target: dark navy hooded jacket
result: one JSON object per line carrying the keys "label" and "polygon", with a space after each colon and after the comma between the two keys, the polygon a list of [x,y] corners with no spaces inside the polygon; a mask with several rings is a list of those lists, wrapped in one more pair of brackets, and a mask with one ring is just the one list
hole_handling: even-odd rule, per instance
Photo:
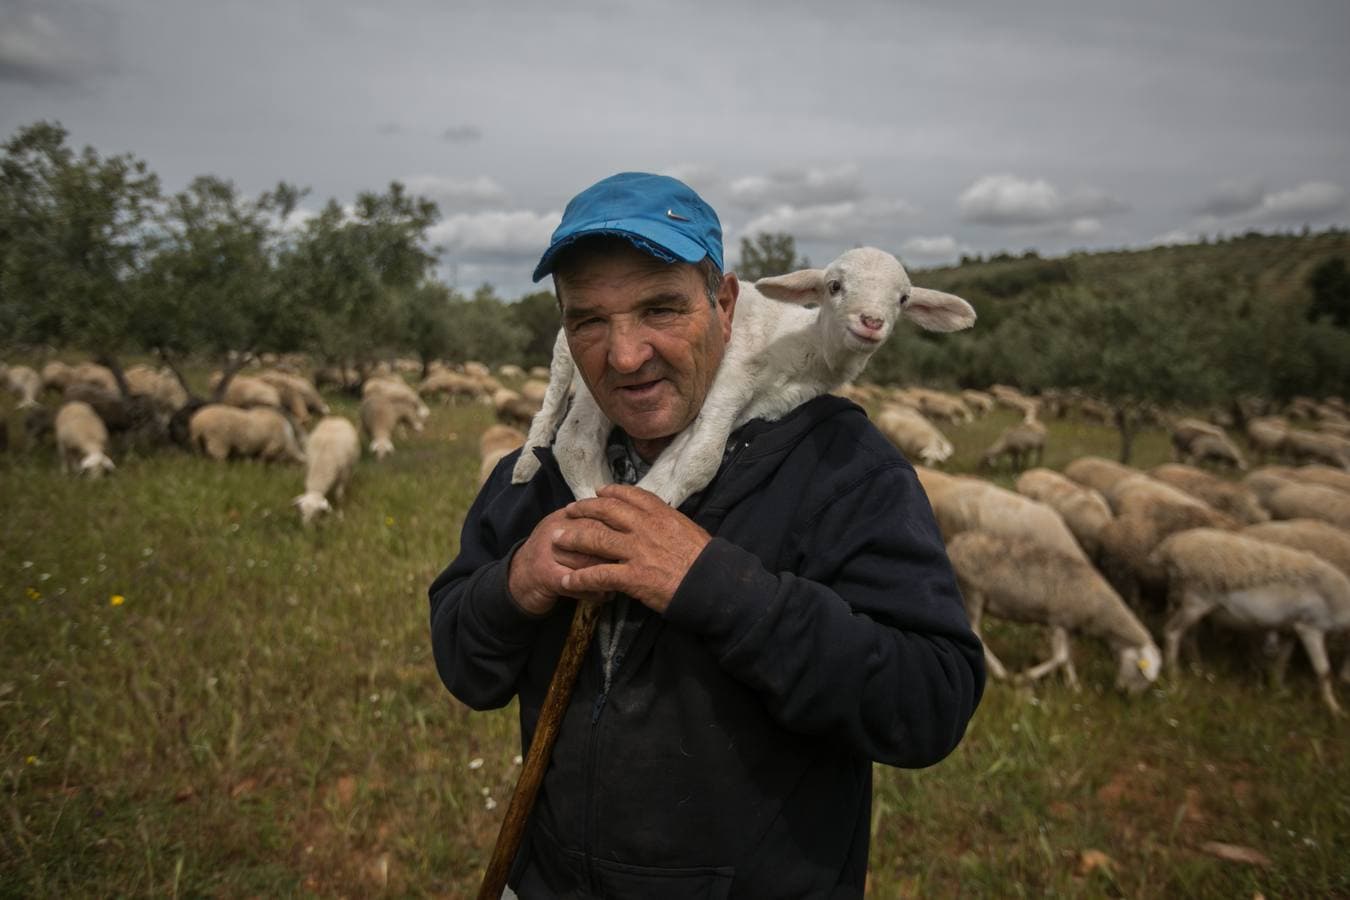
{"label": "dark navy hooded jacket", "polygon": [[[742,428],[715,481],[681,508],[712,535],[662,617],[632,601],[639,626],[604,695],[597,647],[583,665],[511,882],[521,897],[861,897],[867,865],[873,761],[910,768],[934,764],[956,747],[982,694],[984,674],[981,646],[969,627],[933,513],[912,467],[852,402],[823,395],[773,423],[754,421]],[[527,485],[509,483],[516,453],[500,463],[466,516],[458,556],[430,587],[432,640],[439,675],[453,694],[474,709],[498,708],[519,696],[523,746],[527,748],[575,606],[564,598],[547,616],[531,617],[514,604],[506,588],[510,555],[541,518],[573,499],[551,455],[541,451],[542,469]]]}

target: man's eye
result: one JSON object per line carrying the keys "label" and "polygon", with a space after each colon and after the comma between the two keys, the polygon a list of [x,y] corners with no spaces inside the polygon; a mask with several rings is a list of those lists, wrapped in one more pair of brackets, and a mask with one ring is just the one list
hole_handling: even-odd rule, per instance
{"label": "man's eye", "polygon": [[592,317],[572,322],[570,326],[571,331],[574,333],[584,330],[588,330],[601,323],[602,320],[597,317]]}
{"label": "man's eye", "polygon": [[660,317],[675,315],[678,311],[670,307],[656,307],[649,310],[649,315]]}

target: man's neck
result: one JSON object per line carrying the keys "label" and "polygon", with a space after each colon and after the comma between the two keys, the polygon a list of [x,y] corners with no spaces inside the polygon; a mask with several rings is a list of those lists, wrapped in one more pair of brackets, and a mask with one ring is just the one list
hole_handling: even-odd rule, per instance
{"label": "man's neck", "polygon": [[642,459],[649,464],[653,463],[664,449],[674,440],[674,435],[657,439],[643,440],[630,438],[633,448]]}

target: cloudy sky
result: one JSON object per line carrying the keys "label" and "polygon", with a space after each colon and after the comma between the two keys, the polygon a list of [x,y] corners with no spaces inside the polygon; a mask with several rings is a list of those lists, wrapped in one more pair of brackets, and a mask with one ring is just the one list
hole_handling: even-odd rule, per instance
{"label": "cloudy sky", "polygon": [[198,174],[220,174],[252,195],[284,179],[310,188],[312,207],[399,180],[437,201],[443,215],[432,237],[444,250],[443,275],[465,290],[489,280],[508,298],[530,290],[529,273],[571,194],[616,170],[662,171],[682,177],[707,197],[722,215],[731,263],[740,238],[762,230],[790,232],[813,262],[823,263],[848,246],[871,244],[895,251],[914,268],[952,261],[961,253],[1145,246],[1221,233],[1344,225],[1350,220],[1350,7],[1346,0],[1137,0],[1133,2],[957,0],[942,5],[860,0],[808,3],[599,0],[486,2],[305,0],[0,0],[0,134],[43,118],[61,121],[75,145],[142,157],[173,191]]}

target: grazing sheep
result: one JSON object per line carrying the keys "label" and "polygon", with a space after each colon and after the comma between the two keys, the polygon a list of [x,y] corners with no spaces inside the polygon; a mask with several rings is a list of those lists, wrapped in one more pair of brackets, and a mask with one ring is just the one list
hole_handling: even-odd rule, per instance
{"label": "grazing sheep", "polygon": [[[230,380],[220,402],[237,408],[267,407],[282,409],[283,405],[280,393],[276,388],[257,377],[240,374],[235,374]],[[223,378],[223,373],[212,373],[209,382],[210,390],[215,391]]]}
{"label": "grazing sheep", "polygon": [[1280,456],[1284,451],[1284,445],[1290,429],[1286,420],[1278,417],[1251,418],[1247,423],[1246,430],[1249,446],[1263,461],[1270,455]]}
{"label": "grazing sheep", "polygon": [[1078,483],[1096,490],[1107,496],[1112,486],[1118,481],[1127,477],[1140,474],[1140,470],[1100,457],[1092,456],[1084,456],[1068,464],[1062,472],[1065,476]]}
{"label": "grazing sheep", "polygon": [[876,426],[888,439],[908,457],[922,460],[925,465],[932,466],[945,461],[955,452],[952,443],[930,422],[918,411],[909,407],[887,402],[877,417]]}
{"label": "grazing sheep", "polygon": [[115,375],[108,367],[99,364],[86,362],[77,365],[71,369],[69,378],[63,390],[67,398],[69,398],[71,390],[80,385],[100,390],[118,397],[122,392]]}
{"label": "grazing sheep", "polygon": [[1230,467],[1239,471],[1247,471],[1247,464],[1240,451],[1226,436],[1203,434],[1193,438],[1182,456],[1182,461],[1195,465],[1207,462]]}
{"label": "grazing sheep", "polygon": [[417,393],[423,397],[438,396],[447,401],[460,397],[482,402],[490,402],[490,398],[485,392],[480,382],[469,376],[443,368],[430,374],[417,386]]}
{"label": "grazing sheep", "polygon": [[993,396],[984,392],[972,389],[965,389],[959,393],[969,408],[981,415],[989,413],[993,408],[996,402]]}
{"label": "grazing sheep", "polygon": [[1222,479],[1193,466],[1170,463],[1158,466],[1148,472],[1150,476],[1194,496],[1219,511],[1243,523],[1252,524],[1268,521],[1270,516],[1253,491],[1243,485]]}
{"label": "grazing sheep", "polygon": [[42,381],[37,372],[30,367],[23,365],[16,365],[5,368],[4,375],[7,387],[19,400],[16,408],[23,409],[36,407],[42,388]]}
{"label": "grazing sheep", "polygon": [[539,366],[533,366],[528,371],[528,375],[533,378],[548,380],[550,376],[550,368]]}
{"label": "grazing sheep", "polygon": [[1340,490],[1350,493],[1350,473],[1327,466],[1312,464],[1284,470],[1280,470],[1291,480],[1307,484],[1315,484]]}
{"label": "grazing sheep", "polygon": [[1330,564],[1312,554],[1220,530],[1195,529],[1168,537],[1155,552],[1166,572],[1175,610],[1164,629],[1167,664],[1176,667],[1179,645],[1187,630],[1214,611],[1226,625],[1264,631],[1291,631],[1300,639],[1319,681],[1323,700],[1336,716],[1342,713],[1332,688],[1330,665],[1325,646],[1326,633],[1350,630],[1350,579]]}
{"label": "grazing sheep", "polygon": [[1000,457],[1007,456],[1012,470],[1019,471],[1035,457],[1034,465],[1041,465],[1046,434],[1046,427],[1030,415],[1026,420],[1004,429],[992,445],[983,452],[980,462],[980,468],[992,468]]}
{"label": "grazing sheep", "polygon": [[1098,535],[1098,560],[1104,574],[1131,606],[1141,607],[1144,594],[1157,595],[1166,587],[1165,573],[1152,555],[1158,544],[1171,535],[1185,530],[1204,527],[1232,527],[1235,523],[1203,503],[1181,504],[1163,502],[1151,504],[1141,500],[1135,502],[1126,514],[1119,515],[1102,528]]}
{"label": "grazing sheep", "polygon": [[1268,493],[1262,500],[1274,519],[1312,518],[1322,520],[1342,528],[1350,529],[1350,494],[1324,485],[1289,482]]}
{"label": "grazing sheep", "polygon": [[503,388],[496,391],[492,396],[492,402],[498,421],[504,424],[528,429],[535,416],[541,410],[541,405],[523,397],[518,392]]}
{"label": "grazing sheep", "polygon": [[1313,553],[1350,577],[1350,532],[1323,521],[1315,519],[1291,519],[1280,521],[1265,522],[1247,527],[1238,532],[1243,535]]}
{"label": "grazing sheep", "polygon": [[513,364],[504,364],[498,367],[498,375],[503,378],[520,379],[524,379],[527,375],[521,366]]}
{"label": "grazing sheep", "polygon": [[480,437],[479,446],[481,459],[480,468],[480,486],[485,483],[498,463],[506,456],[517,448],[523,445],[526,439],[526,434],[520,430],[506,425],[494,424],[485,430]]}
{"label": "grazing sheep", "polygon": [[170,373],[158,372],[145,365],[129,367],[124,374],[130,396],[144,397],[150,400],[161,417],[166,419],[187,404],[189,397],[176,376]]}
{"label": "grazing sheep", "polygon": [[111,459],[106,455],[108,432],[102,420],[89,404],[79,401],[63,403],[56,415],[54,424],[59,458],[63,472],[74,472],[96,478],[106,471],[112,471],[115,467]]}
{"label": "grazing sheep", "polygon": [[328,495],[336,502],[341,501],[353,470],[360,455],[360,442],[356,429],[348,419],[340,416],[329,416],[320,420],[309,436],[306,449],[307,467],[304,493],[294,499],[293,503],[298,507],[303,524],[309,525],[315,517],[332,509]]}
{"label": "grazing sheep", "polygon": [[528,379],[521,384],[519,391],[522,397],[538,406],[542,406],[545,400],[547,394],[548,386],[547,382],[539,379]]}
{"label": "grazing sheep", "polygon": [[394,451],[392,439],[395,429],[401,424],[420,432],[423,428],[422,419],[416,398],[410,402],[408,398],[396,392],[375,391],[364,398],[359,409],[363,428],[370,440],[369,449],[380,460]]}
{"label": "grazing sheep", "polygon": [[429,418],[430,410],[413,389],[400,378],[384,376],[370,379],[363,384],[362,391],[363,400],[373,396],[384,396],[409,407],[419,423],[413,429],[419,431],[423,429],[420,423]]}
{"label": "grazing sheep", "polygon": [[1344,470],[1350,470],[1350,440],[1331,434],[1292,429],[1287,432],[1283,447],[1298,462],[1310,462],[1323,463]]}
{"label": "grazing sheep", "polygon": [[1067,556],[1087,562],[1087,556],[1059,514],[1050,506],[976,478],[954,477],[950,481],[925,484],[942,536],[949,541],[965,531],[980,531],[1034,542]]}
{"label": "grazing sheep", "polygon": [[[1077,691],[1079,682],[1070,656],[1069,633],[1081,633],[1100,638],[1108,644],[1118,660],[1116,687],[1131,694],[1144,690],[1158,678],[1162,657],[1150,633],[1099,573],[1084,559],[1066,556],[1036,542],[978,531],[966,531],[950,541],[946,549],[956,574],[971,624],[978,636],[983,613],[1014,621],[1046,625],[1052,629],[1052,657],[1019,676],[1032,682],[1062,667],[1069,683]],[[984,647],[989,670],[995,678],[1007,678],[1007,671],[985,642]]]}
{"label": "grazing sheep", "polygon": [[480,380],[485,380],[491,378],[491,372],[488,366],[480,362],[472,361],[468,361],[463,364],[463,369],[464,373]]}
{"label": "grazing sheep", "polygon": [[188,424],[188,438],[191,447],[217,461],[224,461],[234,456],[272,461],[290,461],[304,463],[306,459],[301,439],[293,423],[278,410],[270,407],[241,408],[226,404],[213,403],[204,405],[191,414]]}
{"label": "grazing sheep", "polygon": [[[872,247],[847,250],[825,269],[807,269],[741,286],[725,355],[697,419],[664,450],[639,484],[675,506],[710,482],[722,460],[730,432],[755,417],[773,421],[808,400],[856,378],[902,314],[929,330],[949,331],[971,326],[975,310],[958,297],[912,286],[903,266],[890,254]],[[530,430],[527,448],[545,447],[556,430],[555,456],[570,487],[579,499],[594,496],[596,488],[612,480],[603,449],[612,427],[572,366],[559,361],[567,343],[555,342],[555,357],[548,398]],[[539,464],[532,452],[521,453],[512,479],[519,484],[532,477]],[[566,392],[576,388],[570,411],[565,409]]]}
{"label": "grazing sheep", "polygon": [[46,363],[41,370],[41,385],[43,390],[52,390],[62,394],[70,382],[73,372],[73,368],[63,361],[53,360]]}
{"label": "grazing sheep", "polygon": [[974,420],[974,414],[962,399],[938,391],[925,389],[914,389],[914,394],[920,412],[931,420],[944,420],[952,424],[965,424]]}
{"label": "grazing sheep", "polygon": [[1202,435],[1221,437],[1225,436],[1224,430],[1218,426],[1196,418],[1184,417],[1171,423],[1170,429],[1170,437],[1174,458],[1180,458],[1186,454],[1191,443]]}
{"label": "grazing sheep", "polygon": [[297,421],[306,422],[311,414],[325,416],[329,414],[329,408],[322,398],[313,384],[303,377],[285,372],[272,370],[259,373],[258,378],[275,388],[280,396],[282,408],[288,409]]}
{"label": "grazing sheep", "polygon": [[1049,506],[1058,512],[1078,542],[1092,559],[1098,555],[1100,532],[1115,516],[1101,492],[1083,486],[1060,474],[1046,468],[1035,468],[1022,473],[1016,481],[1015,488],[1018,493]]}

